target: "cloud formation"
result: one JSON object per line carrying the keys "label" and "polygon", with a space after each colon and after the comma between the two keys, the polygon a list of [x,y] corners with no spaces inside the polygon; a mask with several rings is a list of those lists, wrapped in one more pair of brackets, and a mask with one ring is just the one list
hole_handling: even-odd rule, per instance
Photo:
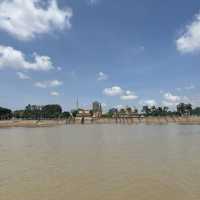
{"label": "cloud formation", "polygon": [[190,53],[198,51],[200,51],[200,13],[198,13],[195,17],[194,21],[190,24],[186,26],[184,33],[176,40],[177,50],[181,52],[182,53]]}
{"label": "cloud formation", "polygon": [[60,96],[59,92],[54,91],[49,93],[51,94],[49,95],[54,96]]}
{"label": "cloud formation", "polygon": [[30,76],[26,75],[26,74],[21,72],[17,72],[17,74],[18,78],[22,80],[26,80],[31,79]]}
{"label": "cloud formation", "polygon": [[50,80],[52,81],[47,81],[37,82],[33,85],[35,85],[35,87],[44,88],[42,89],[48,88],[61,86],[63,83],[62,81],[56,80]]}
{"label": "cloud formation", "polygon": [[164,95],[164,99],[170,102],[175,103],[180,101],[182,99],[180,97],[172,94],[168,92],[169,93],[165,93]]}
{"label": "cloud formation", "polygon": [[48,33],[54,30],[63,30],[66,26],[67,30],[71,28],[70,19],[72,16],[72,11],[70,8],[62,9],[58,8],[57,0],[50,0],[46,6],[44,6],[44,1],[40,0],[2,0],[0,3],[0,28],[20,40],[24,40],[24,41],[33,39],[37,35]]}
{"label": "cloud formation", "polygon": [[28,70],[43,71],[47,71],[53,69],[54,67],[50,57],[46,56],[41,56],[35,53],[33,55],[33,61],[31,62],[26,60],[25,56],[21,51],[17,50],[12,47],[8,46],[4,46],[0,45],[0,69],[8,68],[12,69],[23,70]]}
{"label": "cloud formation", "polygon": [[121,87],[117,86],[114,86],[110,88],[105,88],[103,92],[103,94],[105,94],[107,96],[119,96],[123,94],[123,91]]}
{"label": "cloud formation", "polygon": [[177,103],[167,101],[163,100],[165,101],[162,101],[162,105],[168,107],[173,107],[179,104]]}
{"label": "cloud formation", "polygon": [[135,95],[135,93],[128,90],[119,98],[122,100],[135,100],[139,98],[137,97],[139,96]]}
{"label": "cloud formation", "polygon": [[157,104],[157,102],[153,99],[150,99],[142,101],[139,103],[144,106],[145,105],[146,106],[150,106],[150,107],[158,105]]}
{"label": "cloud formation", "polygon": [[188,97],[184,96],[178,96],[174,95],[169,92],[168,93],[164,93],[163,96],[164,100],[162,101],[162,105],[165,106],[170,107],[174,107],[178,105],[179,103],[184,102],[186,103],[190,101]]}
{"label": "cloud formation", "polygon": [[95,5],[100,1],[98,0],[88,0],[88,3],[91,5]]}
{"label": "cloud formation", "polygon": [[99,71],[97,80],[100,81],[107,80],[108,79],[108,75],[102,72],[100,72]]}
{"label": "cloud formation", "polygon": [[120,96],[121,101],[122,100],[127,100],[125,101],[131,100],[135,100],[139,98],[137,97],[139,96],[135,95],[135,93],[129,90],[126,91],[124,90],[119,86],[114,86],[110,88],[106,88],[103,90],[103,94],[107,96]]}
{"label": "cloud formation", "polygon": [[195,85],[192,84],[187,86],[183,89],[188,90],[194,90],[196,88]]}

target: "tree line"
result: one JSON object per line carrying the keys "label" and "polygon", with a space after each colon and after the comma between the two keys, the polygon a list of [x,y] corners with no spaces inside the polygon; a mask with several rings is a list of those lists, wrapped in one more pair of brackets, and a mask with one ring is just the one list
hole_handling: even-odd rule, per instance
{"label": "tree line", "polygon": [[12,118],[19,119],[37,120],[48,119],[52,119],[67,118],[71,116],[70,112],[63,112],[61,106],[56,104],[50,105],[41,106],[35,105],[30,105],[30,104],[26,106],[25,109],[21,110],[16,110],[12,112],[10,109],[4,108],[0,108],[0,119],[3,120],[8,120]]}
{"label": "tree line", "polygon": [[176,110],[173,111],[168,108],[170,107],[163,106],[165,107],[160,106],[156,107],[157,106],[143,106],[140,113],[138,113],[138,109],[135,109],[134,111],[129,107],[125,108],[127,109],[122,108],[122,109],[113,108],[108,111],[109,112],[104,115],[111,118],[113,115],[120,115],[133,113],[137,115],[150,116],[192,116],[190,115],[200,116],[200,107],[198,107],[192,108],[192,105],[190,104],[181,103],[177,105]]}
{"label": "tree line", "polygon": [[[8,120],[13,118],[18,119],[38,120],[47,119],[66,119],[70,117],[76,117],[78,110],[72,110],[71,112],[65,111],[64,112],[62,108],[60,105],[56,104],[41,106],[36,105],[32,105],[28,104],[23,110],[18,110],[12,111],[11,109],[0,107],[0,120]],[[167,107],[145,106],[144,105],[139,114],[138,109],[133,110],[129,107],[125,109],[124,108],[120,109],[116,109],[116,108],[109,109],[107,113],[102,116],[107,117],[113,117],[113,115],[121,115],[135,113],[133,114],[138,114],[146,116],[189,116],[191,115],[200,116],[200,107],[197,107],[193,108],[191,104],[189,104],[181,103],[177,105],[176,110],[172,111]]]}

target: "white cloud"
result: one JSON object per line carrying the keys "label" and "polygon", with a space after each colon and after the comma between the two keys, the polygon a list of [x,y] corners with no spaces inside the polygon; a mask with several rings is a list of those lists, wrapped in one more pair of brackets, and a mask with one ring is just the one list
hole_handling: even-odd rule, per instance
{"label": "white cloud", "polygon": [[55,80],[51,80],[53,81],[49,81],[37,82],[33,85],[35,85],[35,87],[44,88],[42,89],[53,87],[57,87],[62,85],[63,83],[61,81]]}
{"label": "white cloud", "polygon": [[17,74],[18,78],[22,80],[26,80],[31,79],[30,76],[26,75],[26,74],[21,72],[17,72]]}
{"label": "white cloud", "polygon": [[106,80],[108,79],[108,75],[102,72],[100,72],[99,71],[98,76],[97,80],[99,81]]}
{"label": "white cloud", "polygon": [[179,101],[182,99],[178,96],[173,95],[170,93],[165,93],[164,95],[164,99],[167,101],[174,103]]}
{"label": "white cloud", "polygon": [[148,99],[150,100],[141,101],[140,104],[142,105],[146,105],[152,107],[152,106],[156,106],[157,104],[157,102],[153,99]]}
{"label": "white cloud", "polygon": [[122,100],[134,100],[138,99],[138,96],[135,95],[134,92],[132,92],[128,90],[127,90],[124,95],[123,95],[119,98]]}
{"label": "white cloud", "polygon": [[134,100],[138,99],[138,96],[134,95],[123,95],[119,98],[121,98],[121,100]]}
{"label": "white cloud", "polygon": [[107,107],[107,104],[106,103],[102,103],[101,105],[103,108]]}
{"label": "white cloud", "polygon": [[186,90],[193,90],[197,87],[193,84],[189,84],[191,85],[188,85],[182,88],[179,87],[174,89],[179,92]]}
{"label": "white cloud", "polygon": [[137,97],[139,96],[135,95],[135,93],[129,90],[125,91],[120,87],[118,86],[114,86],[110,88],[105,88],[103,92],[104,95],[109,96],[120,96],[120,99],[123,100],[135,100],[139,98]]}
{"label": "white cloud", "polygon": [[191,90],[195,89],[195,87],[192,83],[191,85],[185,87],[184,89],[187,90]]}
{"label": "white cloud", "polygon": [[118,105],[115,107],[119,110],[125,107],[122,105]]}
{"label": "white cloud", "polygon": [[63,83],[62,82],[57,80],[54,80],[49,82],[49,86],[52,87],[61,86]]}
{"label": "white cloud", "polygon": [[174,89],[180,92],[182,89],[183,88],[176,88]]}
{"label": "white cloud", "polygon": [[179,104],[177,103],[179,102],[172,102],[166,101],[162,101],[162,105],[168,107],[174,107]]}
{"label": "white cloud", "polygon": [[195,52],[200,50],[200,13],[198,13],[195,17],[194,21],[190,24],[186,26],[185,31],[176,41],[177,49],[182,53],[190,53]]}
{"label": "white cloud", "polygon": [[7,68],[25,70],[46,71],[53,69],[54,67],[50,57],[46,56],[41,56],[35,53],[33,55],[33,61],[31,62],[27,61],[24,54],[20,51],[15,49],[12,47],[8,46],[4,46],[0,45],[0,69]]}
{"label": "white cloud", "polygon": [[105,88],[103,92],[103,94],[105,94],[107,96],[119,96],[123,94],[123,89],[122,91],[121,87],[117,86],[114,86],[110,88]]}
{"label": "white cloud", "polygon": [[191,101],[189,97],[185,96],[184,95],[181,99],[181,101],[183,101],[185,103],[190,103]]}
{"label": "white cloud", "polygon": [[33,85],[35,85],[35,87],[43,88],[47,88],[47,84],[46,84],[43,82],[37,82]]}
{"label": "white cloud", "polygon": [[33,38],[37,35],[48,33],[54,30],[62,30],[66,27],[68,30],[71,26],[70,19],[72,16],[72,11],[70,8],[62,9],[58,8],[57,0],[50,0],[46,7],[40,5],[45,3],[41,0],[2,0],[0,3],[0,28],[20,40],[29,40]]}
{"label": "white cloud", "polygon": [[51,94],[49,95],[54,96],[60,96],[60,93],[58,92],[54,91],[49,93]]}
{"label": "white cloud", "polygon": [[91,5],[95,5],[100,1],[98,0],[88,0],[88,3]]}
{"label": "white cloud", "polygon": [[175,108],[178,104],[182,102],[185,103],[189,103],[191,102],[190,98],[189,98],[186,96],[179,96],[173,95],[170,93],[165,93],[163,96],[164,100],[160,103],[164,106]]}
{"label": "white cloud", "polygon": [[134,93],[129,90],[128,90],[124,93],[127,95],[132,95],[130,94]]}
{"label": "white cloud", "polygon": [[199,107],[200,103],[200,96],[198,94],[194,94],[196,95],[190,97],[190,99],[188,98],[189,101],[187,102],[190,103],[195,107]]}

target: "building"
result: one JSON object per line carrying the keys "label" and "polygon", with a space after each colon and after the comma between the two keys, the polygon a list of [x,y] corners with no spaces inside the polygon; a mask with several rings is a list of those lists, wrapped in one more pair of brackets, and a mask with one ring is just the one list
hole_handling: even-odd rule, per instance
{"label": "building", "polygon": [[90,111],[91,110],[79,109],[77,114],[76,117],[92,117],[92,115]]}
{"label": "building", "polygon": [[137,109],[133,108],[133,109],[129,107],[122,109],[118,112],[118,116],[121,117],[138,118],[140,115],[138,113]]}
{"label": "building", "polygon": [[95,102],[94,101],[92,105],[93,117],[100,118],[102,115],[102,108],[101,103],[100,103],[96,101]]}

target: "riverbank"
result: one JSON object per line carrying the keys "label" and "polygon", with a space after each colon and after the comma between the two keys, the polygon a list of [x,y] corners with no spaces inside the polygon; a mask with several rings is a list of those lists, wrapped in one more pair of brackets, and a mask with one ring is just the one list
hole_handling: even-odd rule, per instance
{"label": "riverbank", "polygon": [[[167,116],[165,117],[152,117],[134,118],[103,118],[97,119],[85,118],[84,121],[85,124],[92,124],[90,123],[99,124],[141,124],[139,123],[148,124],[166,124],[170,123],[183,124],[193,125],[192,124],[200,125],[200,117],[196,116],[179,117],[175,116]],[[76,119],[75,124],[80,124],[81,122],[81,118],[77,118],[79,119]],[[69,124],[73,123],[75,122],[69,122]]]}
{"label": "riverbank", "polygon": [[5,121],[0,121],[0,128],[4,128],[21,127],[33,128],[40,127],[50,127],[66,124],[66,121],[60,120],[39,120],[41,121],[35,120],[9,120]]}
{"label": "riverbank", "polygon": [[[166,116],[168,117],[154,117],[134,118],[121,118],[117,119],[111,118],[102,118],[98,119],[86,118],[84,120],[84,124],[141,124],[139,123],[148,124],[165,124],[172,123],[190,125],[200,125],[200,117],[195,116],[185,117],[172,117]],[[81,118],[77,118],[76,120],[72,120],[68,121],[64,120],[39,120],[41,121],[35,120],[16,120],[0,121],[0,128],[24,127],[30,128],[43,127],[51,127],[63,125],[68,124],[81,124]]]}

